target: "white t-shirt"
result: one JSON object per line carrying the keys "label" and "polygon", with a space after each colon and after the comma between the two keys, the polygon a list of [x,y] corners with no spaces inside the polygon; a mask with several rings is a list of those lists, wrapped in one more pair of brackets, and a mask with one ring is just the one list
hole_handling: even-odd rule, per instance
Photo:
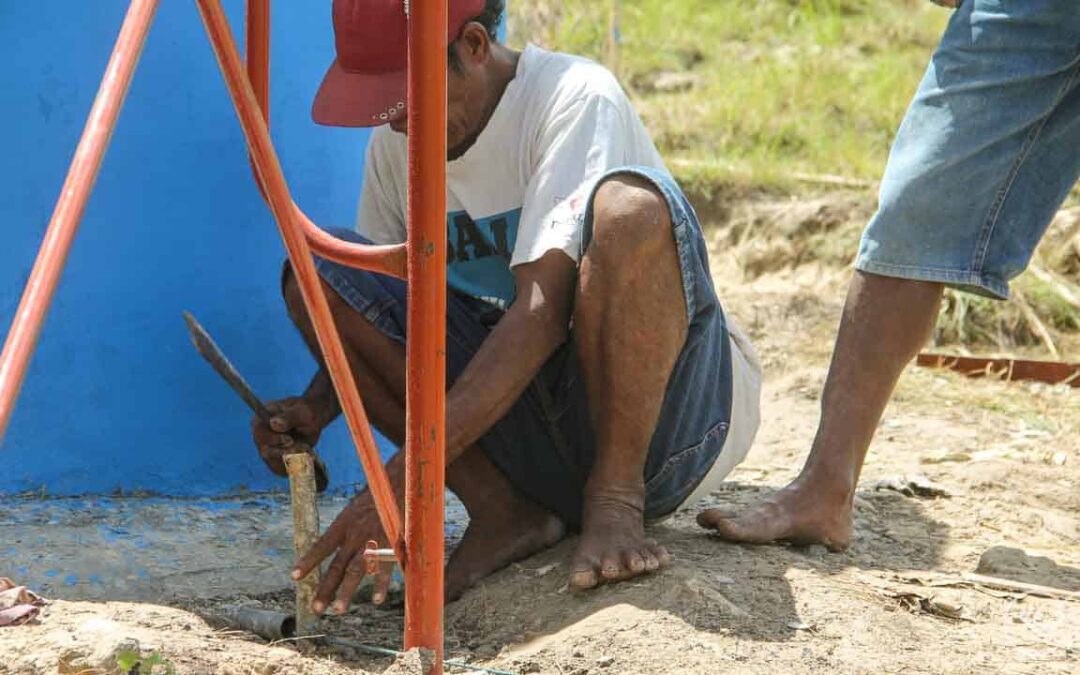
{"label": "white t-shirt", "polygon": [[[448,283],[455,289],[505,308],[513,301],[516,289],[511,267],[538,259],[551,250],[561,250],[577,262],[580,252],[585,199],[599,177],[611,169],[631,165],[665,168],[652,140],[614,76],[602,66],[582,58],[545,51],[530,44],[521,55],[514,80],[509,83],[488,124],[467,153],[447,166]],[[375,129],[369,145],[357,224],[357,231],[379,245],[406,241],[407,138],[386,126]],[[721,456],[684,506],[715,489],[736,464],[746,456],[758,429],[762,369],[751,344],[728,316],[732,342],[733,402],[731,426]]]}
{"label": "white t-shirt", "polygon": [[[515,73],[485,128],[467,153],[447,166],[448,283],[451,287],[504,308],[516,297],[512,267],[537,260],[550,250],[561,250],[577,262],[581,245],[581,199],[607,170],[631,164],[665,168],[646,129],[614,76],[602,66],[583,58],[548,52],[529,44],[521,55]],[[402,243],[406,238],[407,138],[386,126],[375,129],[369,144],[356,231],[379,244]]]}

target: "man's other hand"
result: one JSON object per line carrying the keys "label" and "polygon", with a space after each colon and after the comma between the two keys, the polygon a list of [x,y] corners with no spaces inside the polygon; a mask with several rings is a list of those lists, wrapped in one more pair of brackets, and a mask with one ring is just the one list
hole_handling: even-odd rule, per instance
{"label": "man's other hand", "polygon": [[[380,541],[385,540],[377,513],[366,492],[354,498],[350,503],[337,517],[325,533],[297,563],[292,573],[293,580],[301,580],[333,553],[337,552],[321,580],[311,609],[321,615],[333,602],[333,612],[343,615],[348,609],[354,594],[368,572],[364,554],[367,542],[371,540]],[[394,562],[379,563],[371,599],[377,606],[386,599]]]}
{"label": "man's other hand", "polygon": [[326,416],[307,400],[301,397],[296,397],[269,402],[266,406],[273,416],[268,424],[257,417],[253,418],[251,425],[253,439],[261,457],[271,471],[280,476],[287,476],[287,471],[283,459],[285,455],[296,452],[301,449],[297,446],[303,444],[311,448],[315,446],[326,423]]}

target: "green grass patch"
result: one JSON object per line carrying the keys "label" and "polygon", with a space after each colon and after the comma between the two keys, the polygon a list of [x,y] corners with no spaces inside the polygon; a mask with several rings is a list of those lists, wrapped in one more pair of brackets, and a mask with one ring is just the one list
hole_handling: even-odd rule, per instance
{"label": "green grass patch", "polygon": [[[949,15],[947,11],[922,0],[720,0],[714,1],[626,0],[621,3],[621,51],[619,74],[665,156],[702,169],[716,178],[741,183],[781,185],[802,174],[839,176],[875,181],[881,174],[892,138]],[[532,41],[545,47],[603,60],[611,3],[592,0],[510,2],[511,45]],[[692,75],[692,87],[676,90],[653,86],[662,74],[675,73]]]}

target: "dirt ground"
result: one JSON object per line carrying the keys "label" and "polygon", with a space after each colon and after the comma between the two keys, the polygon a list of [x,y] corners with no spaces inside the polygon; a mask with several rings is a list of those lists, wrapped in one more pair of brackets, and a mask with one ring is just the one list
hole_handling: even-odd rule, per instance
{"label": "dirt ground", "polygon": [[[850,551],[834,555],[819,547],[754,547],[721,543],[695,526],[693,507],[651,531],[676,557],[672,568],[651,577],[577,596],[566,591],[566,566],[573,539],[499,573],[446,609],[447,656],[508,672],[559,675],[662,673],[1078,673],[1080,667],[1080,400],[1074,388],[965,379],[951,373],[912,368],[905,375],[878,432],[856,499],[856,537]],[[810,446],[847,272],[846,265],[803,250],[807,237],[791,233],[831,233],[847,256],[867,209],[865,200],[840,196],[825,202],[772,202],[727,206],[714,217],[715,275],[727,308],[753,336],[766,366],[763,427],[748,459],[707,502],[738,510],[794,477]],[[268,644],[250,635],[213,629],[194,614],[233,602],[287,609],[291,595],[282,591],[187,602],[180,608],[128,603],[53,602],[37,624],[0,630],[0,673],[108,672],[110,651],[123,639],[136,639],[142,653],[158,652],[181,673],[407,673],[411,667],[350,649],[322,647],[303,653],[293,643]],[[326,620],[326,633],[387,648],[400,645],[401,605],[377,610],[359,603],[348,616]]]}

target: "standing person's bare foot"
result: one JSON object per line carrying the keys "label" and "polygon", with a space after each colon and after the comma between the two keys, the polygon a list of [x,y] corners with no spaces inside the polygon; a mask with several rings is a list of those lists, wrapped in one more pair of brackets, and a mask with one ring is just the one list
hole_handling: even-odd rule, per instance
{"label": "standing person's bare foot", "polygon": [[782,542],[800,545],[821,544],[833,552],[843,551],[849,546],[852,535],[852,506],[849,492],[824,489],[823,485],[800,477],[786,487],[742,513],[733,514],[717,508],[703,510],[697,517],[698,525],[714,531],[719,538],[733,542],[759,544]]}
{"label": "standing person's bare foot", "polygon": [[559,518],[520,496],[507,506],[470,514],[470,522],[462,539],[448,561],[445,574],[445,596],[448,601],[456,600],[467,590],[488,575],[508,565],[554,545],[565,537],[565,527]]}
{"label": "standing person's bare foot", "polygon": [[585,590],[606,582],[621,581],[663,568],[670,564],[670,555],[664,547],[646,539],[644,531],[643,499],[639,491],[628,491],[608,490],[603,493],[587,496],[582,531],[577,550],[572,560],[569,585],[573,590]]}
{"label": "standing person's bare foot", "polygon": [[931,335],[943,291],[941,284],[890,278],[857,271],[851,283],[840,324],[834,354],[822,396],[822,411],[818,431],[802,473],[790,485],[742,514],[732,515],[713,508],[699,514],[698,523],[726,540],[747,543],[789,542],[799,544],[824,544],[831,552],[847,549],[852,537],[852,498],[872,438],[901,372]]}

